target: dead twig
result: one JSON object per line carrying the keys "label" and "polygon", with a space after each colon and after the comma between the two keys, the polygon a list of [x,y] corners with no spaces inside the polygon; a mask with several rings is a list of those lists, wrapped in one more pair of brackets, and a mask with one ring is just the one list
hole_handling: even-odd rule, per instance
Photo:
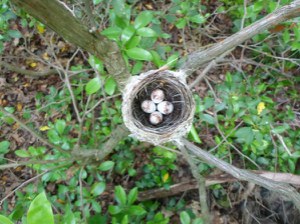
{"label": "dead twig", "polygon": [[13,72],[34,78],[44,77],[56,74],[58,73],[56,69],[49,69],[45,71],[37,72],[39,71],[34,71],[23,69],[14,65],[8,63],[3,61],[0,61],[0,68],[1,66]]}
{"label": "dead twig", "polygon": [[[154,199],[164,198],[173,196],[189,190],[193,190],[198,189],[198,184],[196,179],[190,180],[175,184],[170,186],[168,190],[164,188],[153,189],[140,192],[138,197],[139,201],[144,201]],[[274,181],[279,182],[296,185],[297,188],[300,187],[300,176],[287,173],[277,173],[266,171],[259,170],[254,170],[250,171],[262,177],[264,177]],[[221,173],[221,174],[209,176],[205,177],[205,186],[208,187],[216,184],[229,183],[239,181],[238,179],[226,173]]]}

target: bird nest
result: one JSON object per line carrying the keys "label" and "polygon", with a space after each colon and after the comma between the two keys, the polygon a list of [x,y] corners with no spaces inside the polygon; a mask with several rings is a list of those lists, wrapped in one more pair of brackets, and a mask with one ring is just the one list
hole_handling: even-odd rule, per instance
{"label": "bird nest", "polygon": [[[149,142],[155,145],[170,141],[177,140],[188,132],[192,124],[194,113],[194,103],[192,95],[185,81],[185,74],[181,72],[165,71],[161,71],[153,70],[131,78],[126,86],[123,96],[123,101],[122,110],[124,122],[127,127],[132,133],[134,136],[140,140]],[[149,119],[149,114],[144,112],[141,107],[142,102],[146,100],[150,100],[151,93],[157,89],[163,90],[165,96],[164,100],[172,103],[174,108],[172,113],[163,116],[162,122],[158,124],[152,124]]]}

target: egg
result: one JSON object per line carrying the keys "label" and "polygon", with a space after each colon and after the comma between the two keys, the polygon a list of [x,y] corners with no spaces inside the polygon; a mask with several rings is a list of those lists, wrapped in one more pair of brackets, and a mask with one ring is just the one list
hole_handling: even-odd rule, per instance
{"label": "egg", "polygon": [[154,113],[152,112],[156,111],[157,107],[156,109],[156,105],[153,101],[149,100],[146,100],[142,102],[141,107],[144,112],[149,113]]}
{"label": "egg", "polygon": [[165,101],[163,101],[157,105],[157,110],[161,113],[165,115],[167,115],[173,112],[174,108],[173,104],[171,102]]}
{"label": "egg", "polygon": [[155,103],[157,104],[158,103],[162,102],[164,100],[165,96],[165,95],[163,91],[164,90],[158,89],[156,89],[152,91],[151,96],[151,100]]}
{"label": "egg", "polygon": [[160,124],[163,120],[163,116],[160,112],[156,111],[150,114],[149,120],[151,124],[156,125]]}

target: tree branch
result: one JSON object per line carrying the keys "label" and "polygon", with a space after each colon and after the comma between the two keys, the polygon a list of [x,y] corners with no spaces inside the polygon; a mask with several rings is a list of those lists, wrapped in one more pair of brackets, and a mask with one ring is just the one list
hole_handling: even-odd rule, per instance
{"label": "tree branch", "polygon": [[80,47],[101,59],[104,63],[110,75],[114,76],[121,90],[122,90],[127,80],[130,76],[125,62],[117,44],[109,40],[98,33],[89,32],[89,29],[73,16],[71,12],[66,8],[64,4],[57,0],[11,0],[15,5],[23,9],[28,13],[39,20],[44,24],[71,43]]}
{"label": "tree branch", "polygon": [[44,71],[39,72],[35,71],[34,71],[23,69],[19,67],[15,66],[3,61],[0,61],[0,67],[2,66],[7,69],[13,72],[14,72],[28,76],[32,78],[42,77],[49,76],[55,74],[57,74],[57,70],[53,69],[51,69]]}
{"label": "tree branch", "polygon": [[[138,201],[145,201],[153,199],[163,198],[173,196],[189,190],[194,190],[198,188],[197,180],[193,179],[191,180],[171,185],[169,189],[165,189],[164,187],[155,189],[147,190],[140,192],[138,196]],[[300,186],[300,176],[287,173],[277,173],[266,171],[258,170],[254,170],[250,171],[260,176],[265,177],[274,181],[280,182],[284,182],[290,184],[297,185],[298,189]],[[223,173],[219,174],[205,177],[205,186],[208,187],[212,185],[226,183],[238,182],[238,179],[233,177],[230,174]]]}
{"label": "tree branch", "polygon": [[111,134],[109,139],[102,145],[100,149],[85,149],[87,150],[81,149],[75,149],[72,151],[72,155],[76,158],[80,159],[81,160],[85,158],[89,159],[90,158],[96,159],[97,160],[101,160],[108,156],[119,143],[119,142],[130,134],[129,130],[126,128],[124,124],[121,125],[119,125],[116,129],[115,128]]}
{"label": "tree branch", "polygon": [[292,201],[300,212],[300,194],[296,190],[296,189],[285,183],[277,182],[258,175],[246,170],[240,169],[233,166],[226,162],[215,157],[209,153],[196,146],[187,140],[182,138],[182,142],[188,150],[199,158],[208,163],[215,166],[221,170],[226,172],[230,174],[237,179],[252,182],[256,184],[278,193],[284,196],[288,199]]}
{"label": "tree branch", "polygon": [[191,170],[194,177],[197,181],[199,195],[199,199],[201,207],[201,212],[203,216],[204,222],[208,224],[211,223],[212,219],[207,202],[207,196],[205,184],[206,183],[205,179],[200,173],[197,166],[196,165],[187,151],[186,147],[179,142],[178,141],[177,146],[180,150],[185,158],[189,165]]}
{"label": "tree branch", "polygon": [[261,19],[249,26],[245,28],[233,35],[225,39],[224,40],[209,47],[204,50],[197,51],[190,54],[186,62],[182,65],[181,69],[186,71],[187,74],[189,74],[196,70],[202,65],[208,62],[222,54],[227,51],[231,50],[245,41],[267,29],[277,24],[287,20],[295,17],[300,16],[300,0],[296,0],[291,3],[278,9]]}

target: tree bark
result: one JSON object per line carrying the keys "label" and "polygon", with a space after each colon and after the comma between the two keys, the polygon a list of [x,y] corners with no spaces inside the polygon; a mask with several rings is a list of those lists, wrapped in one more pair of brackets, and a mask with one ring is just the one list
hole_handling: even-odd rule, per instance
{"label": "tree bark", "polygon": [[72,14],[65,6],[65,5],[56,0],[11,0],[15,5],[25,10],[29,14],[41,21],[41,22],[71,43],[78,46],[101,59],[110,75],[113,75],[119,86],[120,90],[122,90],[127,80],[130,76],[125,62],[119,49],[118,45],[114,42],[99,34],[99,32],[89,32],[89,29],[78,20]]}
{"label": "tree bark", "polygon": [[296,0],[289,4],[278,9],[261,19],[249,26],[245,28],[233,35],[225,39],[224,40],[209,47],[204,50],[197,51],[190,54],[186,62],[182,65],[181,69],[185,71],[188,75],[189,74],[196,70],[202,65],[214,59],[227,51],[228,51],[254,36],[271,27],[282,22],[295,17],[300,16],[300,0]]}

